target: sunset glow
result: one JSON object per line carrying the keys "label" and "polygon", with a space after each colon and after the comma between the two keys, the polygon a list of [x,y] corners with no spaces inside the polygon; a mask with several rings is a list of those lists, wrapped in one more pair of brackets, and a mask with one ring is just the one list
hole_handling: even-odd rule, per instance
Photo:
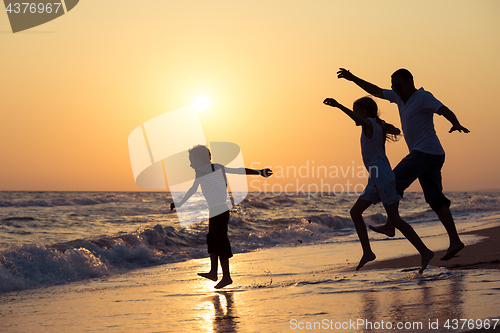
{"label": "sunset glow", "polygon": [[199,96],[195,98],[194,104],[195,106],[198,110],[203,111],[207,110],[209,108],[210,104],[210,102],[208,98],[204,96]]}
{"label": "sunset glow", "polygon": [[[390,75],[399,68],[407,68],[413,73],[417,88],[424,87],[453,111],[464,126],[470,129],[470,134],[448,133],[450,123],[439,115],[434,116],[435,128],[447,155],[442,175],[445,191],[500,188],[498,173],[499,156],[494,147],[500,140],[500,131],[496,130],[500,115],[494,108],[500,65],[496,56],[500,53],[500,3],[496,1],[424,1],[417,4],[390,0],[382,2],[364,1],[351,2],[319,1],[313,5],[306,1],[255,1],[248,3],[224,0],[213,3],[155,2],[137,9],[137,2],[105,1],[83,1],[68,14],[32,29],[12,34],[6,13],[0,14],[0,72],[0,108],[2,113],[0,190],[142,190],[135,184],[128,155],[127,138],[132,130],[149,119],[193,103],[209,111],[199,113],[206,141],[232,142],[241,146],[246,163],[286,170],[308,165],[328,168],[363,167],[359,145],[360,130],[343,114],[321,103],[327,97],[335,98],[348,107],[366,93],[354,84],[335,76],[339,67],[345,67],[360,77],[383,88],[391,88]],[[400,126],[397,106],[377,98],[383,120]],[[404,139],[386,146],[389,161],[394,165],[408,153]],[[286,186],[298,180],[274,176],[268,183]],[[357,181],[348,176],[337,179],[322,179],[331,185]],[[300,181],[321,186],[321,179],[311,178]],[[421,190],[415,183],[409,190]]]}

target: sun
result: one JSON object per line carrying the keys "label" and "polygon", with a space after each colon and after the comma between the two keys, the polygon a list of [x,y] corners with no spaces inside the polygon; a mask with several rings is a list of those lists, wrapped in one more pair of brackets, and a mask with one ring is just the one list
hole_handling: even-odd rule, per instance
{"label": "sun", "polygon": [[203,111],[207,110],[210,105],[210,102],[207,97],[203,96],[199,96],[195,98],[194,105],[198,110]]}

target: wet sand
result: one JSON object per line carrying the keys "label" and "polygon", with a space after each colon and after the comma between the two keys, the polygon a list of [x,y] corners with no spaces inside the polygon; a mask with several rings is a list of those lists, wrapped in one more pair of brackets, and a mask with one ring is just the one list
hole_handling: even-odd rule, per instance
{"label": "wet sand", "polygon": [[[0,294],[0,317],[2,332],[258,332],[309,332],[314,331],[369,332],[464,332],[473,330],[467,326],[449,330],[445,325],[455,319],[464,318],[482,322],[499,318],[500,274],[497,263],[500,243],[499,226],[463,236],[464,242],[470,245],[476,235],[489,236],[481,242],[466,247],[459,256],[445,263],[435,259],[422,277],[407,268],[418,267],[418,257],[413,264],[409,257],[385,260],[397,254],[408,255],[416,251],[403,239],[393,239],[374,243],[379,260],[357,272],[353,270],[360,256],[359,242],[330,243],[273,248],[237,254],[231,260],[231,270],[234,283],[222,290],[214,290],[215,282],[200,278],[196,273],[206,271],[209,266],[208,258],[152,267],[112,276],[51,287]],[[425,240],[432,249],[446,244],[446,237]],[[396,329],[397,324],[411,326],[407,329]]]}
{"label": "wet sand", "polygon": [[[440,258],[445,254],[446,250],[435,251],[435,255],[430,264],[431,266],[442,267],[449,269],[500,269],[500,226],[490,228],[465,232],[461,235],[477,235],[485,238],[474,244],[468,245],[463,249],[453,258],[448,261],[441,261]],[[420,262],[419,254],[380,261],[375,261],[366,265],[363,269],[372,269],[403,268],[411,266],[418,266]]]}

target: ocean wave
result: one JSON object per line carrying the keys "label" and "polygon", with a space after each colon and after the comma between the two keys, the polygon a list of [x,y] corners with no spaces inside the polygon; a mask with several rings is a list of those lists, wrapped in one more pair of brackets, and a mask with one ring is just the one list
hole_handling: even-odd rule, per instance
{"label": "ocean wave", "polygon": [[[201,240],[188,242],[183,235],[176,234],[171,228],[164,228],[158,225],[153,228],[141,228],[137,232],[110,237],[103,237],[92,240],[77,240],[50,245],[39,244],[16,247],[0,252],[0,291],[4,292],[35,288],[48,285],[54,285],[109,275],[128,270],[176,261],[186,257],[181,253],[174,259],[170,255],[180,248],[186,247],[188,243],[201,243]],[[195,258],[198,251],[191,251]]]}
{"label": "ocean wave", "polygon": [[272,207],[283,206],[289,206],[297,204],[297,201],[293,199],[292,200],[293,196],[284,195],[274,196],[262,196],[250,195],[242,201],[241,206],[247,208],[263,208],[268,209]]}
{"label": "ocean wave", "polygon": [[0,201],[0,207],[45,207],[68,206],[82,206],[115,203],[142,202],[143,200],[134,195],[124,195],[117,194],[113,195],[92,196],[75,198],[58,198],[52,199],[30,200],[2,201]]}
{"label": "ocean wave", "polygon": [[[208,230],[208,220],[183,228],[177,229],[170,226],[164,227],[157,225],[152,228],[140,228],[136,232],[95,238],[90,240],[81,239],[49,245],[45,244],[27,245],[12,248],[0,252],[0,292],[23,290],[101,277],[139,268],[206,257],[206,234]],[[231,218],[229,226],[229,235],[233,251],[239,253],[280,245],[299,245],[332,238],[338,230],[352,227],[351,220],[337,216],[323,215],[308,218],[253,222],[239,217]],[[268,228],[262,228],[265,223]]]}
{"label": "ocean wave", "polygon": [[16,217],[10,217],[2,219],[2,221],[33,221],[37,220],[36,218],[28,216],[20,216]]}
{"label": "ocean wave", "polygon": [[468,202],[454,208],[455,210],[462,211],[487,211],[500,210],[500,198],[496,197],[492,197],[487,195],[481,195],[473,195]]}

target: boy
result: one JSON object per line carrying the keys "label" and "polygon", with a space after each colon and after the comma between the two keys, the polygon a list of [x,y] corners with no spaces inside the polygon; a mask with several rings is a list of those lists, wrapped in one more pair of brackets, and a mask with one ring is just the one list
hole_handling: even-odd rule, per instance
{"label": "boy", "polygon": [[[245,168],[227,168],[222,165],[211,163],[211,152],[206,146],[198,145],[189,150],[189,157],[192,167],[196,173],[196,177],[191,187],[187,192],[177,207],[182,206],[197,190],[200,185],[202,192],[208,204],[210,213],[209,224],[209,231],[207,235],[207,244],[211,262],[211,270],[207,273],[198,273],[198,275],[216,282],[218,266],[217,260],[219,258],[223,273],[223,279],[214,287],[217,289],[223,288],[233,282],[230,276],[229,265],[229,258],[233,257],[228,236],[229,209],[226,203],[227,199],[227,182],[225,173],[260,175],[267,178],[272,175],[272,171],[268,169],[257,170]],[[175,204],[171,203],[171,210],[175,208]]]}

